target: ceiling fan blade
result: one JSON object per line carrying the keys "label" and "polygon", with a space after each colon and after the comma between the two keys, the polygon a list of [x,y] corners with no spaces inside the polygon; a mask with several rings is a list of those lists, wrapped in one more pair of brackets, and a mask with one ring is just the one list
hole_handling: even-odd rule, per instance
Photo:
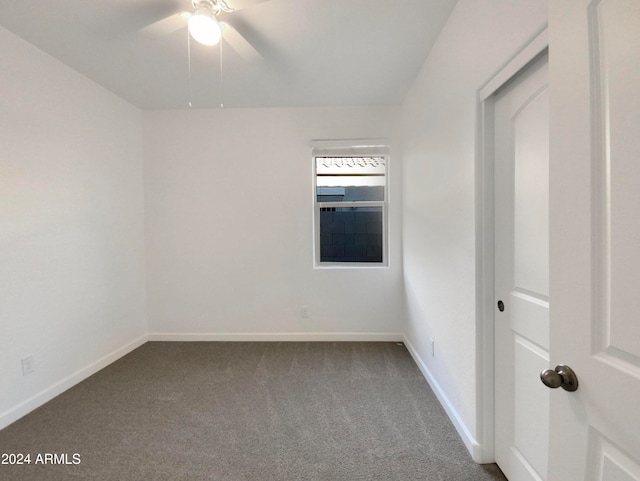
{"label": "ceiling fan blade", "polygon": [[190,14],[189,12],[183,11],[170,16],[153,23],[139,30],[139,32],[146,36],[153,37],[159,37],[171,34],[187,26],[188,21]]}
{"label": "ceiling fan blade", "polygon": [[262,61],[263,59],[262,55],[234,28],[226,22],[221,22],[223,29],[223,38],[229,45],[235,51],[243,58],[248,61],[253,62]]}
{"label": "ceiling fan blade", "polygon": [[233,11],[237,11],[249,7],[262,3],[269,0],[225,0],[225,2]]}

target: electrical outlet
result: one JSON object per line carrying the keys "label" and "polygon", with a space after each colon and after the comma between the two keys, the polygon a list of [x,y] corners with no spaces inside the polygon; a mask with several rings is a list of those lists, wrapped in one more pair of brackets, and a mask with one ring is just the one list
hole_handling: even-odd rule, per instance
{"label": "electrical outlet", "polygon": [[301,310],[302,316],[302,318],[309,318],[309,307],[307,306],[303,306]]}
{"label": "electrical outlet", "polygon": [[431,356],[434,357],[435,357],[435,341],[431,338],[429,338],[431,350]]}
{"label": "electrical outlet", "polygon": [[22,359],[22,368],[23,376],[25,376],[31,373],[35,370],[35,363],[34,358],[33,356],[29,356],[29,357]]}

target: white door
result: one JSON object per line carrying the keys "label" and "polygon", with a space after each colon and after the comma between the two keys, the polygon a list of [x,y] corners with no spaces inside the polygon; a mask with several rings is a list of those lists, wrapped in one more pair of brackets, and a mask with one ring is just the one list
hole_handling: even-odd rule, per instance
{"label": "white door", "polygon": [[549,4],[550,94],[550,237],[551,356],[549,368],[561,363],[570,366],[577,374],[579,386],[575,393],[559,389],[551,391],[549,481],[640,481],[640,0],[550,0]]}
{"label": "white door", "polygon": [[495,313],[495,460],[510,481],[533,481],[546,479],[548,456],[549,391],[540,383],[539,374],[549,364],[549,130],[548,59],[546,54],[524,69],[495,94],[494,113],[495,269],[495,290],[497,303]]}

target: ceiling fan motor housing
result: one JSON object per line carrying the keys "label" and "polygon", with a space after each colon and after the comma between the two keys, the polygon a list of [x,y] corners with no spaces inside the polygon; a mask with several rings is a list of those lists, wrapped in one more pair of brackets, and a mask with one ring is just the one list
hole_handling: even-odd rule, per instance
{"label": "ceiling fan motor housing", "polygon": [[192,0],[192,3],[195,10],[195,14],[203,14],[207,15],[216,16],[223,12],[229,12],[233,11],[233,8],[229,7],[224,0]]}

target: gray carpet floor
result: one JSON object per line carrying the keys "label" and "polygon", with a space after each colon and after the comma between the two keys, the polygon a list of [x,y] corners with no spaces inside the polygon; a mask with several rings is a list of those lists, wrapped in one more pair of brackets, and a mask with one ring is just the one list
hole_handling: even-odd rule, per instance
{"label": "gray carpet floor", "polygon": [[[173,343],[149,342],[0,432],[0,453],[31,453],[32,464],[17,466],[0,465],[0,480],[118,480],[213,480],[228,481],[281,480],[285,481],[382,480],[476,481],[505,480],[496,465],[475,465],[404,345],[397,343]],[[70,463],[77,452],[81,463],[68,465],[34,464],[37,456],[47,453],[67,454]]]}

